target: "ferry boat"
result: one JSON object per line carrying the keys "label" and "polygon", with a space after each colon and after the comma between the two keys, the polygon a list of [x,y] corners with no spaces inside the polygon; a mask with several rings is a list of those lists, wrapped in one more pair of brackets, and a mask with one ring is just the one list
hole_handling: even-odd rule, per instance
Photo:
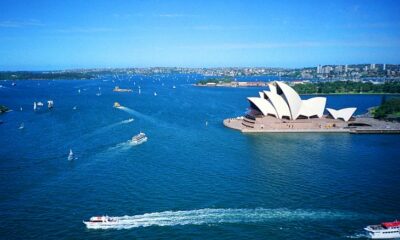
{"label": "ferry boat", "polygon": [[89,219],[89,221],[83,221],[87,228],[91,229],[95,229],[102,228],[115,225],[118,224],[119,221],[116,219],[112,217],[104,216],[94,216]]}
{"label": "ferry boat", "polygon": [[364,228],[367,232],[368,236],[372,239],[389,239],[400,238],[400,221],[394,220],[396,221],[390,222],[386,222],[382,223],[379,225],[370,225],[365,228]]}
{"label": "ferry boat", "polygon": [[148,138],[147,137],[144,133],[141,132],[137,135],[133,136],[130,142],[131,144],[136,145],[146,142]]}

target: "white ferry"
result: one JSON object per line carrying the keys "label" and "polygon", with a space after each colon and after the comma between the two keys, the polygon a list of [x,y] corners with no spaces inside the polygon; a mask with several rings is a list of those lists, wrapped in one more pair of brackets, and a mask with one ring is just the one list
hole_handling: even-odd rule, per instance
{"label": "white ferry", "polygon": [[382,223],[379,225],[370,225],[365,228],[364,228],[367,232],[368,236],[372,239],[389,239],[400,238],[400,221],[394,220],[396,221],[390,222],[386,222]]}
{"label": "white ferry", "polygon": [[137,136],[136,134],[134,137],[133,136],[130,142],[131,144],[136,145],[146,142],[148,138],[147,137],[144,133],[140,132]]}
{"label": "white ferry", "polygon": [[104,216],[93,216],[95,217],[91,217],[89,221],[83,221],[87,228],[91,229],[95,229],[107,227],[113,226],[117,224],[118,224],[119,221],[116,219],[112,217]]}

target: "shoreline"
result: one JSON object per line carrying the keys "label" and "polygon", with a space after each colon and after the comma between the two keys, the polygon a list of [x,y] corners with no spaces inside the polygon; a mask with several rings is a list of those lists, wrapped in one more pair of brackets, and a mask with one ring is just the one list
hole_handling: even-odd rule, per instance
{"label": "shoreline", "polygon": [[[374,93],[369,93],[367,92],[363,93],[359,93],[350,92],[346,93],[299,93],[299,95],[400,95],[400,93],[383,93],[385,92],[379,93],[380,92]],[[197,87],[216,88],[238,88],[240,89],[247,88],[268,87],[266,86],[221,86],[223,85],[210,86],[193,84],[191,85]]]}

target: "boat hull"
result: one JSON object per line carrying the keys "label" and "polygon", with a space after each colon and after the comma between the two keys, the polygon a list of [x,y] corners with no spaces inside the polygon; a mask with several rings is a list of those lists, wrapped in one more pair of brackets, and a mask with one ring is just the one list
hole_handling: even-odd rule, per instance
{"label": "boat hull", "polygon": [[395,239],[400,238],[400,230],[398,229],[391,229],[377,230],[373,230],[366,228],[367,234],[369,238],[374,239]]}

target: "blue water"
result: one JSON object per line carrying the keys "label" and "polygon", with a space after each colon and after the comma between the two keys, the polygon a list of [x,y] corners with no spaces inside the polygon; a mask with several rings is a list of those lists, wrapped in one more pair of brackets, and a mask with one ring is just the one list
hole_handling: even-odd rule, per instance
{"label": "blue water", "polygon": [[[0,103],[9,106],[13,111],[0,116],[4,123],[0,125],[0,239],[124,239],[129,238],[178,239],[333,239],[364,238],[362,228],[367,225],[400,218],[400,166],[399,149],[400,135],[300,134],[243,134],[222,126],[222,119],[242,115],[247,107],[246,97],[259,95],[257,88],[202,88],[191,86],[201,75],[122,76],[105,76],[98,80],[20,81],[13,87],[9,81],[0,83]],[[367,108],[379,104],[382,99],[379,95],[349,96],[328,96],[327,106],[335,108],[357,106],[359,114],[365,112]],[[104,230],[87,230],[82,221],[92,216],[104,214],[123,217],[131,222],[131,226]],[[50,111],[45,108],[33,113],[32,102],[53,99],[56,107]],[[127,141],[142,130],[150,138],[145,144],[130,146]],[[116,85],[133,88],[134,93],[113,93],[112,88]],[[67,159],[70,147],[77,158],[71,163]],[[126,108],[118,109],[112,107],[117,100]],[[96,96],[99,86],[103,95]],[[18,129],[23,121],[25,129]],[[133,122],[126,122],[130,118],[134,118]]]}

